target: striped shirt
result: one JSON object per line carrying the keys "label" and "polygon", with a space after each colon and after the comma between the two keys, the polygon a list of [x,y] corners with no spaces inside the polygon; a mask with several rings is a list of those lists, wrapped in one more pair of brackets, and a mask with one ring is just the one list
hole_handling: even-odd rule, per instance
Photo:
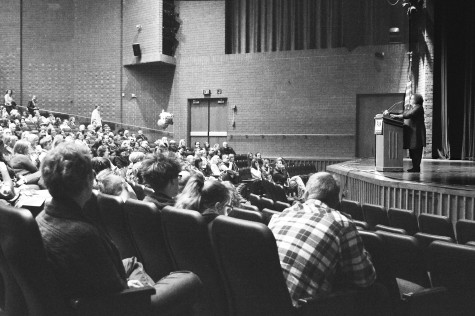
{"label": "striped shirt", "polygon": [[310,199],[303,203],[298,203],[285,210],[281,214],[273,216],[269,224],[277,243],[280,261],[292,301],[294,306],[299,306],[299,299],[309,299],[317,297],[332,291],[336,274],[348,284],[364,287],[371,286],[376,277],[376,273],[368,255],[365,250],[361,239],[353,222],[334,209],[330,208],[319,200]]}

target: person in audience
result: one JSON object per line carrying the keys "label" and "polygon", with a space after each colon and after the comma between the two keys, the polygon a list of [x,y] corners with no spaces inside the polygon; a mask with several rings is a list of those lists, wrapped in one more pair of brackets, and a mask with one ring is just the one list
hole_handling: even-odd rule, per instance
{"label": "person in audience", "polygon": [[338,183],[330,173],[320,172],[311,176],[307,183],[304,203],[299,202],[279,214],[273,216],[268,225],[275,237],[277,244],[280,261],[290,295],[294,306],[299,306],[302,299],[312,299],[330,293],[339,287],[354,286],[366,288],[374,283],[376,276],[375,270],[369,256],[363,247],[363,243],[353,222],[337,211],[340,203],[339,198],[340,189]]}
{"label": "person in audience", "polygon": [[124,202],[128,199],[137,199],[137,197],[130,185],[126,183],[124,178],[115,174],[109,169],[105,169],[100,172],[96,177],[97,184],[98,190],[102,193],[110,195],[119,196]]}
{"label": "person in audience", "polygon": [[130,162],[129,159],[129,151],[124,147],[120,147],[116,152],[116,156],[114,160],[113,161],[114,165],[119,169],[127,168]]}
{"label": "person in audience", "polygon": [[187,170],[181,170],[178,177],[178,194],[182,193],[183,190],[187,183],[191,177],[191,172]]}
{"label": "person in audience", "polygon": [[270,181],[272,181],[273,168],[271,167],[269,159],[263,159],[263,163],[261,169],[261,171],[263,179]]}
{"label": "person in audience", "polygon": [[[50,151],[45,158],[41,168],[43,179],[52,199],[46,203],[45,208],[36,218],[42,238],[47,258],[61,288],[60,292],[64,295],[64,300],[115,293],[131,287],[141,287],[148,285],[156,288],[158,295],[163,295],[170,291],[178,291],[172,295],[177,296],[178,301],[189,309],[194,302],[200,286],[200,280],[192,273],[177,274],[172,278],[167,278],[165,282],[155,283],[145,272],[140,264],[141,273],[137,275],[131,270],[126,272],[124,266],[137,261],[132,258],[122,261],[118,249],[108,236],[89,219],[85,215],[84,208],[92,193],[93,175],[90,153],[87,147],[70,142],[62,144]],[[155,313],[160,314],[157,298],[152,297],[152,307]]]}
{"label": "person in audience", "polygon": [[273,175],[275,174],[279,174],[283,176],[284,180],[284,185],[287,186],[288,186],[288,181],[289,175],[286,168],[284,161],[282,157],[278,157],[276,160],[275,167],[273,171]]}
{"label": "person in audience", "polygon": [[30,149],[31,147],[29,142],[25,140],[18,140],[13,149],[13,154],[10,160],[10,165],[13,169],[15,171],[15,175],[20,179],[22,183],[27,184],[37,184],[40,177],[40,173],[37,167],[30,157]]}
{"label": "person in audience", "polygon": [[74,116],[70,116],[72,117],[69,117],[69,125],[72,129],[73,128],[77,126],[76,123],[76,118]]}
{"label": "person in audience", "polygon": [[9,162],[13,154],[13,148],[17,141],[18,141],[18,137],[14,135],[12,135],[10,130],[8,129],[6,129],[3,134],[5,146],[4,149],[3,154],[7,162],[8,161]]}
{"label": "person in audience", "polygon": [[38,158],[40,162],[42,162],[47,153],[51,150],[53,141],[50,135],[43,137],[40,142],[41,150],[41,151]]}
{"label": "person in audience", "polygon": [[223,145],[220,149],[221,154],[227,154],[225,155],[234,154],[234,155],[236,154],[233,148],[229,146],[227,142],[223,142],[222,145]]}
{"label": "person in audience", "polygon": [[144,135],[142,130],[138,130],[137,133],[136,139],[137,141],[146,140],[148,141],[148,138]]}
{"label": "person in audience", "polygon": [[13,98],[13,90],[9,89],[8,89],[4,97],[4,102],[5,108],[8,114],[10,115],[11,110],[13,109],[15,104]]}
{"label": "person in audience", "polygon": [[98,127],[102,126],[102,119],[101,117],[100,106],[98,105],[97,104],[91,114],[91,125]]}
{"label": "person in audience", "polygon": [[133,151],[129,156],[130,163],[127,169],[126,174],[126,178],[127,180],[135,183],[139,183],[140,182],[138,176],[138,174],[142,160],[145,158],[145,154],[141,152]]}
{"label": "person in audience", "polygon": [[110,160],[106,158],[102,157],[93,157],[91,162],[93,170],[96,176],[97,175],[102,171],[105,170],[112,170],[112,166]]}
{"label": "person in audience", "polygon": [[209,162],[210,167],[212,176],[218,178],[220,177],[222,172],[221,171],[220,167],[221,163],[220,159],[218,155],[214,155]]}
{"label": "person in audience", "polygon": [[196,174],[190,178],[181,194],[177,196],[177,200],[175,204],[175,207],[183,209],[195,210],[202,214],[205,219],[209,223],[219,215],[225,215],[225,207],[231,202],[231,194],[225,185],[219,181],[215,180],[205,180],[204,175]]}
{"label": "person in audience", "polygon": [[207,153],[211,150],[211,146],[210,146],[209,142],[205,141],[207,142],[204,142],[203,148]]}
{"label": "person in audience", "polygon": [[15,196],[14,187],[14,183],[8,167],[7,163],[3,161],[0,161],[0,173],[1,177],[0,188],[0,201],[8,205],[10,200]]}
{"label": "person in audience", "polygon": [[252,179],[257,180],[261,180],[262,178],[261,167],[257,159],[253,159],[251,164],[251,168],[250,168]]}
{"label": "person in audience", "polygon": [[147,195],[144,199],[144,201],[152,202],[157,206],[159,210],[168,205],[174,205],[174,199],[178,192],[178,177],[181,167],[178,161],[171,155],[156,154],[148,157],[142,161],[139,172],[145,185],[148,186],[154,190],[154,195]]}
{"label": "person in audience", "polygon": [[36,95],[33,95],[31,100],[29,102],[28,100],[27,108],[29,113],[33,116],[35,112],[35,110],[39,110],[38,106],[37,105],[37,99]]}

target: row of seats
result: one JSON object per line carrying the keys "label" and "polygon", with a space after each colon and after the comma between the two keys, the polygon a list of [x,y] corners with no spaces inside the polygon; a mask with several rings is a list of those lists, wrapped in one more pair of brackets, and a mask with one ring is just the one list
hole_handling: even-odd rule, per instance
{"label": "row of seats", "polygon": [[[262,197],[258,195],[251,193],[248,198],[248,199],[251,204],[251,205],[256,206],[259,210],[263,210],[265,208],[281,212],[285,209],[291,206],[289,203],[282,201],[278,200],[274,200],[266,197]],[[267,181],[262,181],[265,182],[269,182]]]}
{"label": "row of seats", "polygon": [[432,214],[423,213],[417,216],[412,211],[395,208],[390,208],[386,211],[381,205],[361,204],[358,202],[343,199],[341,203],[341,211],[350,215],[359,227],[366,230],[374,230],[378,229],[383,230],[411,235],[423,236],[427,238],[433,236],[440,240],[451,242],[457,242],[461,244],[475,244],[475,221],[463,219],[457,221],[454,226],[448,217]]}
{"label": "row of seats", "polygon": [[[385,286],[389,293],[391,310],[397,315],[445,315],[449,313],[456,315],[471,315],[475,306],[475,302],[471,298],[475,293],[475,247],[457,244],[444,241],[421,240],[417,238],[419,233],[414,236],[380,230],[372,231],[361,230],[360,233],[366,249],[370,254],[377,273],[377,281]],[[269,221],[271,216],[280,212],[264,209],[260,211],[234,209],[231,216],[244,220],[250,220],[265,224]],[[256,213],[260,215],[251,215],[247,213]]]}

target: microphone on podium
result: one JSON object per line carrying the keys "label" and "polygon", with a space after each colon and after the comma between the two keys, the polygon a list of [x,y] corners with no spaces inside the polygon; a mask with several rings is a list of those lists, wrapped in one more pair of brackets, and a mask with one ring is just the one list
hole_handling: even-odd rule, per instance
{"label": "microphone on podium", "polygon": [[391,110],[397,105],[404,103],[404,100],[400,101],[399,101],[390,106],[389,108],[383,111],[383,115],[389,115]]}

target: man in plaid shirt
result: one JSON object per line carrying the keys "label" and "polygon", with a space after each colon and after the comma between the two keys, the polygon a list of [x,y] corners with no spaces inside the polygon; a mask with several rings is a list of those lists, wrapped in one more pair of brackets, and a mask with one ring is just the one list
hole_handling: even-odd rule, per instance
{"label": "man in plaid shirt", "polygon": [[311,176],[306,184],[305,203],[298,203],[285,210],[281,214],[273,216],[269,224],[277,243],[280,261],[293,304],[299,306],[299,300],[309,299],[330,293],[335,286],[342,281],[346,285],[354,285],[360,287],[369,287],[374,283],[376,275],[373,265],[363,246],[362,241],[353,222],[335,209],[339,207],[339,185],[330,173],[321,172]]}

